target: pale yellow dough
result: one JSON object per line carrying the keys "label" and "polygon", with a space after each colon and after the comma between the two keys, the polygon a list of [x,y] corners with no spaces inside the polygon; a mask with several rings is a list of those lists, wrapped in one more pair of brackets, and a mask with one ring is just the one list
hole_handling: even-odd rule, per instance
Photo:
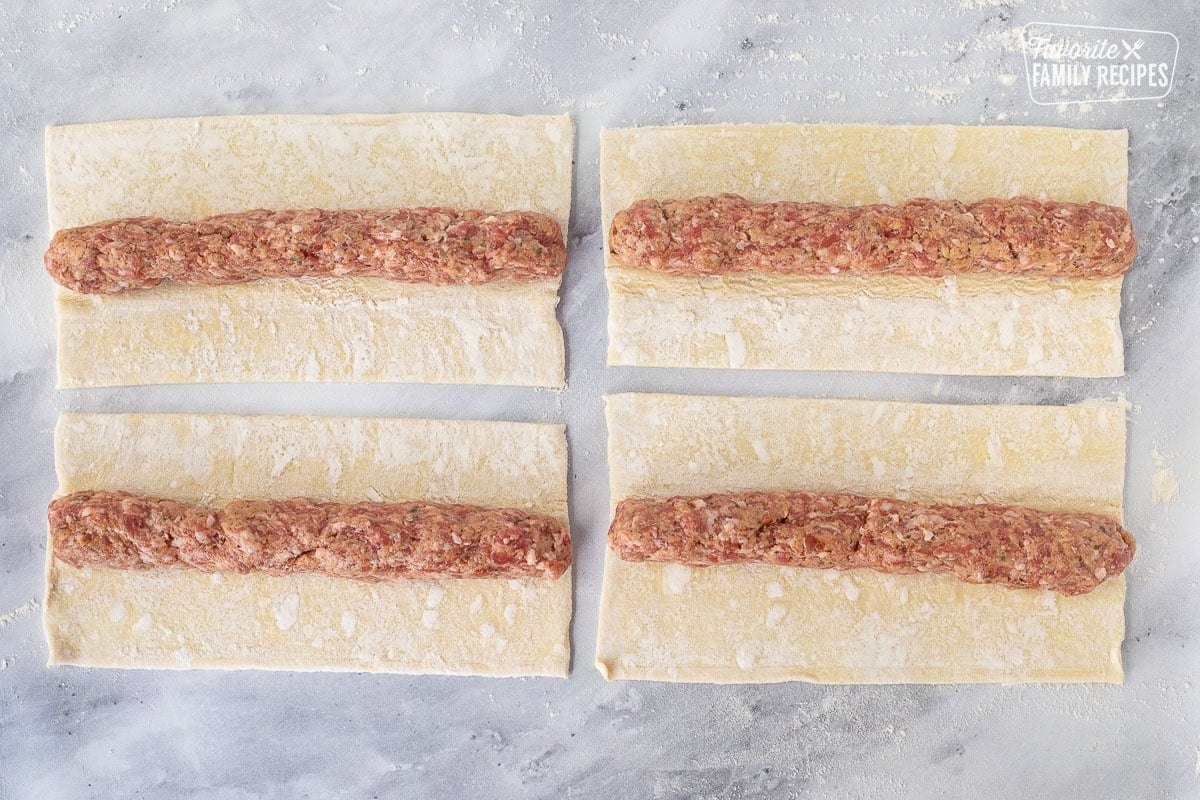
{"label": "pale yellow dough", "polygon": [[[605,566],[596,661],[605,677],[702,682],[759,682],[801,680],[831,683],[1120,682],[1125,580],[1118,578],[1083,596],[965,584],[949,576],[893,576],[862,570],[843,572],[756,565],[691,568],[679,565],[623,562],[609,552]],[[733,491],[803,489],[964,503],[981,501],[1120,515],[1124,472],[1125,403],[1101,402],[1067,406],[970,406],[861,401],[624,394],[607,398],[611,500]]]}
{"label": "pale yellow dough", "polygon": [[[433,205],[545,212],[557,218],[565,234],[570,208],[573,129],[568,117],[436,113],[391,115],[259,116],[143,120],[46,128],[46,166],[51,231],[126,216],[159,216],[177,221],[248,209],[400,207]],[[57,291],[59,384],[61,388],[181,382],[393,381],[502,384],[560,387],[564,384],[563,340],[555,315],[559,280],[442,287],[404,284],[377,279],[279,280],[224,287],[163,286],[114,296],[81,295],[61,288]]]}
{"label": "pale yellow dough", "polygon": [[[839,276],[821,279],[755,274],[700,279],[669,276],[621,268],[606,248],[609,301],[609,364],[638,366],[883,371],[951,374],[1110,376],[1123,374],[1123,347],[1119,322],[1121,278],[1093,281],[961,276],[956,279]],[[1021,127],[986,127],[775,124],[604,130],[601,141],[602,223],[606,238],[614,214],[641,198],[683,198],[733,191],[755,201],[794,200],[843,204],[896,203],[915,196],[964,200],[1021,195],[1075,202],[1095,201],[1125,206],[1127,185],[1127,132]]]}
{"label": "pale yellow dough", "polygon": [[[568,674],[571,572],[559,579],[399,581],[375,584],[320,576],[211,575],[191,570],[76,569],[49,558],[45,620],[51,663],[109,667],[334,670],[510,676]],[[307,497],[330,501],[400,501],[416,499],[523,508],[567,520],[565,436],[563,426],[522,423],[394,419],[152,414],[64,414],[55,436],[59,494],[98,488],[162,496],[189,503],[222,504],[241,498]]]}

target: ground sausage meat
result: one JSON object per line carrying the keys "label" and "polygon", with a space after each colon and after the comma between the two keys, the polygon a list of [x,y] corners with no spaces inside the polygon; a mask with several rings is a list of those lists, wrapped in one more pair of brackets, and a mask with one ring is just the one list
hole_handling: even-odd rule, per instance
{"label": "ground sausage meat", "polygon": [[241,283],[266,278],[303,277],[378,277],[396,281],[441,284],[475,284],[499,279],[530,280],[560,276],[566,264],[566,252],[559,223],[549,215],[527,211],[493,212],[439,208],[409,208],[377,210],[259,210],[213,216],[194,222],[173,222],[151,217],[121,219],[57,231],[44,258],[45,268],[58,284],[81,293],[110,294],[155,286],[164,281],[213,285]]}
{"label": "ground sausage meat", "polygon": [[563,525],[553,517],[516,510],[417,502],[393,503],[321,503],[301,498],[273,501],[245,500],[214,508],[190,506],[166,499],[105,491],[82,491],[52,501],[48,514],[54,557],[74,567],[99,566],[126,569],[185,567],[208,572],[286,574],[305,572],[370,581],[449,578],[559,578],[571,563],[571,542]]}
{"label": "ground sausage meat", "polygon": [[1122,572],[1134,556],[1135,540],[1115,519],[1098,514],[1039,511],[1021,506],[920,503],[842,493],[748,492],[662,499],[627,499],[619,502],[609,534],[610,547],[624,560],[672,562],[696,566],[753,562],[802,567],[844,569],[867,568],[886,573],[944,573],[970,583],[996,584],[1014,588],[1049,589],[1068,595],[1087,594],[1106,579]]}
{"label": "ground sausage meat", "polygon": [[752,272],[822,275],[831,273],[939,277],[967,273],[983,273],[1072,278],[1106,278],[1124,274],[1132,263],[1137,249],[1130,218],[1123,208],[1091,202],[1083,204],[1030,199],[987,199],[972,203],[915,199],[896,205],[839,206],[813,202],[753,203],[737,195],[725,194],[682,200],[642,200],[616,214],[608,236],[611,253],[622,267],[689,276]]}

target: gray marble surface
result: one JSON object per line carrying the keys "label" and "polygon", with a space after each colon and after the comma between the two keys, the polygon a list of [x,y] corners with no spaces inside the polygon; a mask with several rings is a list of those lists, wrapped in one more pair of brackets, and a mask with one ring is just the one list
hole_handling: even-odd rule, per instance
{"label": "gray marble surface", "polygon": [[[285,4],[130,0],[126,3],[4,0],[0,10],[0,486],[0,799],[78,797],[1012,797],[1192,797],[1200,795],[1199,589],[1200,429],[1198,202],[1197,14],[1186,3],[966,0],[876,4],[693,2],[634,4],[426,2],[375,6],[349,0]],[[1124,686],[698,686],[604,682],[592,666],[607,499],[601,395],[632,390],[1059,403],[1124,393],[1131,401],[1126,521],[1141,543],[1129,576]],[[563,392],[430,386],[168,387],[55,393],[51,285],[39,266],[48,239],[40,137],[45,124],[144,117],[275,112],[385,112],[416,110],[572,114],[579,130],[570,265],[560,310],[568,341],[570,387]],[[50,432],[60,409],[233,411],[484,417],[567,422],[570,433],[572,522],[578,550],[573,672],[566,681],[310,674],[107,671],[47,667],[40,624],[45,505],[54,490]],[[1131,210],[1143,248],[1124,291],[1128,376],[1106,381],[660,371],[605,368],[597,171],[597,131],[607,125],[773,121],[989,123],[1129,128],[1131,139]],[[1032,104],[1025,83],[1018,29],[1033,20],[1172,31],[1182,42],[1174,90],[1161,100],[1055,107]],[[1179,499],[1153,503],[1154,479],[1178,478]]]}

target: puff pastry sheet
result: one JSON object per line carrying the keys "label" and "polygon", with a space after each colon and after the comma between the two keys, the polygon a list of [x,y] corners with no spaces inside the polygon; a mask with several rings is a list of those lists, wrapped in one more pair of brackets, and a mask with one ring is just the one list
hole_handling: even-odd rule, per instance
{"label": "puff pastry sheet", "polygon": [[[966,584],[946,575],[884,575],[864,569],[844,572],[759,565],[728,565],[704,568],[621,561],[610,552],[605,565],[596,664],[607,678],[708,682],[765,682],[795,680],[836,683],[1121,682],[1125,581],[1121,576],[1082,596]],[[802,488],[964,503],[986,501],[1121,515],[1125,447],[1124,402],[1106,402],[1067,406],[962,406],[859,401],[622,394],[607,398],[611,495],[614,504],[623,498]]]}
{"label": "puff pastry sheet", "polygon": [[[506,676],[568,674],[571,572],[559,579],[406,581],[371,583],[321,576],[211,575],[192,570],[76,569],[49,558],[45,620],[51,663],[109,667],[335,670]],[[268,499],[301,496],[330,501],[400,501],[416,499],[524,508],[566,519],[566,446],[563,426],[520,423],[432,420],[157,414],[65,414],[56,430],[56,462],[62,494],[96,487],[169,497],[188,503],[220,504],[247,497]]]}
{"label": "puff pastry sheet", "polygon": [[[566,233],[570,206],[573,130],[569,117],[440,114],[264,116],[159,119],[51,127],[46,130],[47,183],[51,231],[121,217],[150,215],[179,220],[250,209],[442,206],[539,211],[555,216]],[[61,288],[57,291],[59,384],[61,388],[181,382],[395,381],[504,384],[561,387],[564,382],[563,340],[555,315],[560,280],[439,287],[356,277],[352,279],[280,279],[219,287],[169,285],[112,296],[82,295]]]}
{"label": "puff pastry sheet", "polygon": [[[1043,375],[1094,377],[1123,374],[1123,347],[1119,322],[1121,278],[1090,281],[974,275],[946,279],[894,277],[797,277],[745,274],[721,278],[685,278],[622,268],[606,250],[609,299],[609,364],[637,366],[877,371],[949,374]],[[601,166],[602,222],[606,237],[614,214],[641,198],[682,198],[733,191],[755,201],[798,200],[843,204],[896,203],[915,196],[963,200],[1024,195],[1066,201],[1097,201],[1124,207],[1127,187],[1127,132],[1024,127],[899,126],[774,124],[620,129],[602,132]]]}

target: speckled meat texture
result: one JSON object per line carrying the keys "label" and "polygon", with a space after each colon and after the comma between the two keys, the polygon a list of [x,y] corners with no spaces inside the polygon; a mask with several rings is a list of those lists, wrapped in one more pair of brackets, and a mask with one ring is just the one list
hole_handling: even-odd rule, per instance
{"label": "speckled meat texture", "polygon": [[553,517],[516,510],[423,502],[338,504],[315,502],[301,498],[273,501],[244,500],[217,508],[192,507],[167,499],[103,491],[83,491],[52,501],[48,514],[54,557],[72,566],[135,569],[184,567],[209,572],[287,574],[307,572],[368,581],[452,578],[559,578],[571,562],[571,542],[563,525]]}
{"label": "speckled meat texture", "polygon": [[733,194],[681,200],[642,200],[615,215],[608,238],[611,252],[620,266],[686,276],[755,272],[806,275],[846,274],[939,277],[968,273],[987,273],[1066,278],[1104,278],[1122,275],[1129,270],[1137,250],[1129,215],[1121,208],[1092,202],[1083,204],[1036,200],[1025,197],[983,200],[973,203],[912,199],[900,205],[837,206],[812,202],[753,203]]}
{"label": "speckled meat texture", "polygon": [[156,286],[163,281],[217,285],[286,277],[377,277],[396,281],[440,284],[476,284],[500,279],[524,281],[560,276],[566,264],[566,252],[559,223],[547,214],[519,211],[493,213],[442,208],[374,210],[259,210],[215,216],[195,222],[174,222],[148,217],[115,220],[56,232],[43,261],[53,280],[66,288],[89,294],[111,294]]}
{"label": "speckled meat texture", "polygon": [[609,534],[610,547],[624,560],[672,562],[696,566],[757,562],[796,567],[844,569],[866,568],[885,573],[943,573],[970,583],[1003,585],[1011,588],[1050,589],[1066,595],[1084,594],[1125,569],[1136,551],[1133,537],[1113,518],[1089,513],[1043,512],[1019,506],[928,504],[842,493],[750,492],[663,499],[627,499],[619,502]]}

